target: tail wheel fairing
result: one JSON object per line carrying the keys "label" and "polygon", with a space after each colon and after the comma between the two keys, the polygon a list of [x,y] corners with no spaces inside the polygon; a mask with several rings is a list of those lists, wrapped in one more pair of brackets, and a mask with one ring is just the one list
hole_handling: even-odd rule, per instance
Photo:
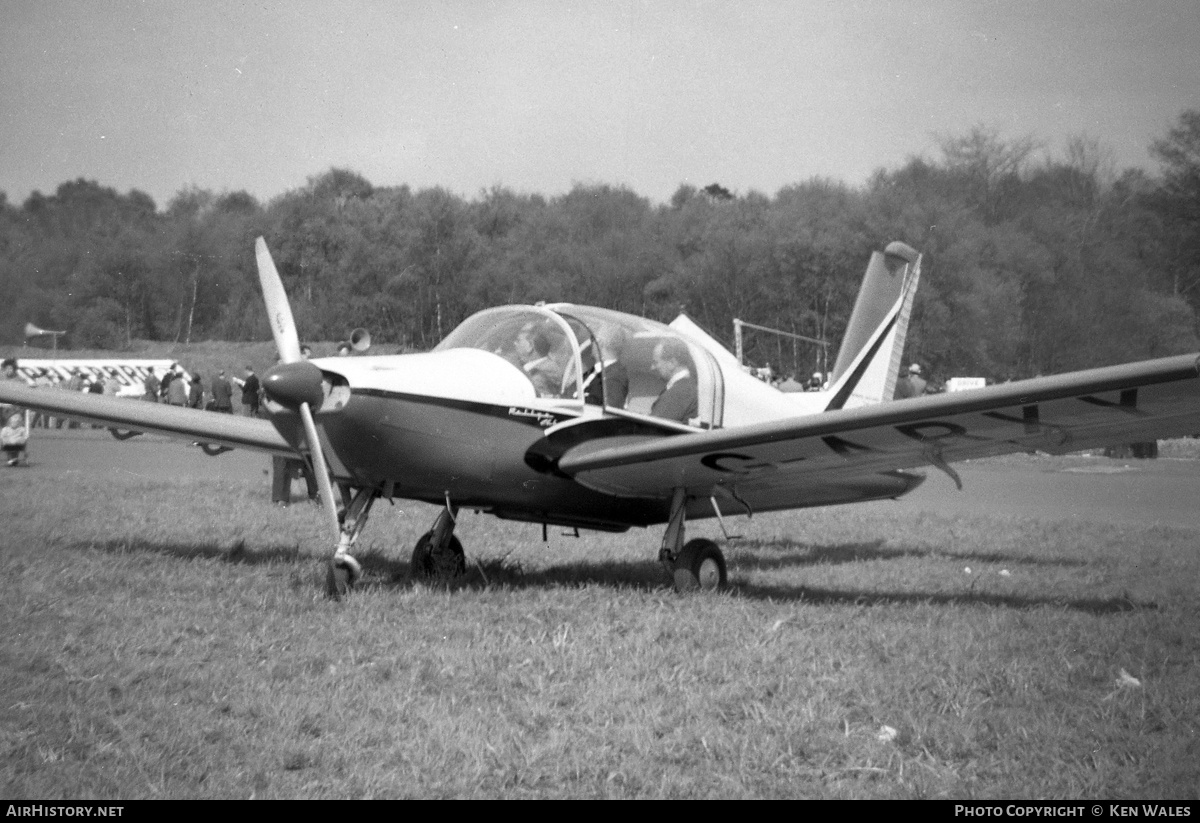
{"label": "tail wheel fairing", "polygon": [[410,567],[413,579],[423,582],[448,584],[466,572],[465,554],[460,541],[456,536],[451,535],[445,547],[439,550],[434,546],[434,535],[431,530],[421,537],[414,548]]}

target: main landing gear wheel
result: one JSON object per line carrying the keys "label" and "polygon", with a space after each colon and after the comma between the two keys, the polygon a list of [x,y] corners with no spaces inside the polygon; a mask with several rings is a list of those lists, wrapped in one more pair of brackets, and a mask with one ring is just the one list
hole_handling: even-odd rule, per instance
{"label": "main landing gear wheel", "polygon": [[700,538],[688,542],[682,548],[674,563],[673,577],[676,590],[681,593],[695,591],[713,591],[724,589],[727,584],[727,573],[725,560],[718,546],[711,540]]}
{"label": "main landing gear wheel", "polygon": [[418,541],[412,555],[411,570],[413,579],[424,582],[447,584],[466,572],[465,553],[458,538],[452,535],[444,548],[439,551],[433,548],[433,531],[424,534]]}

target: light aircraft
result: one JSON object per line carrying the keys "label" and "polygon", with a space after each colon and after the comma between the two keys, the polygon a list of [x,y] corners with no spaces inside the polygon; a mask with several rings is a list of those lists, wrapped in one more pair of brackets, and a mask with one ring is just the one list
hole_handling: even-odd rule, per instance
{"label": "light aircraft", "polygon": [[26,388],[17,381],[0,381],[0,401],[127,430],[150,431],[224,448],[245,448],[305,459],[315,475],[334,547],[327,572],[327,592],[336,598],[350,590],[362,571],[351,553],[376,499],[411,498],[440,506],[440,513],[411,553],[414,578],[444,581],[465,571],[464,551],[453,530],[463,508],[544,526],[614,531],[665,523],[658,557],[680,590],[721,588],[726,582],[725,560],[716,541],[684,538],[687,520],[735,515],[901,497],[925,479],[911,469],[933,465],[960,484],[951,462],[1018,451],[1058,452],[1200,432],[1200,359],[1192,354],[891,402],[922,258],[901,242],[872,255],[826,391],[784,394],[745,373],[731,353],[684,316],[668,325],[601,308],[564,304],[495,307],[469,317],[431,352],[305,360],[284,288],[263,238],[255,242],[258,271],[280,362],[263,376],[268,419],[252,419],[119,399]]}
{"label": "light aircraft", "polygon": [[[169,359],[132,359],[124,358],[102,359],[34,359],[20,358],[18,372],[27,384],[32,384],[39,379],[49,379],[52,375],[62,382],[68,381],[74,372],[80,372],[89,382],[98,378],[107,383],[111,381],[117,385],[116,394],[121,397],[142,397],[145,392],[145,381],[152,369],[161,375],[179,364]],[[190,383],[191,375],[181,369],[185,381]]]}

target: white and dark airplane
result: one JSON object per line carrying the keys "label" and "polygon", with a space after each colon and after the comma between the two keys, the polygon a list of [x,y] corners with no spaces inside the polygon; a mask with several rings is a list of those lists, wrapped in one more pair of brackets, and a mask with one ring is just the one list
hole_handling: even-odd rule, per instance
{"label": "white and dark airplane", "polygon": [[18,381],[0,381],[0,401],[125,430],[155,432],[208,445],[303,457],[315,476],[334,545],[326,585],[335,598],[350,590],[362,571],[351,553],[376,499],[410,498],[442,508],[411,554],[414,578],[440,580],[463,573],[466,559],[453,528],[462,508],[541,525],[610,531],[666,524],[658,556],[679,589],[717,589],[726,583],[726,564],[716,541],[684,538],[686,521],[727,516],[900,497],[924,481],[919,467],[935,466],[959,484],[952,462],[1034,449],[1054,453],[1200,432],[1200,358],[1191,354],[891,402],[922,258],[901,242],[873,254],[825,391],[784,394],[744,372],[733,355],[684,316],[668,325],[605,309],[569,304],[499,307],[473,314],[429,353],[304,360],[285,290],[263,239],[255,244],[259,274],[280,362],[263,376],[269,419],[254,419],[98,396],[27,388]]}

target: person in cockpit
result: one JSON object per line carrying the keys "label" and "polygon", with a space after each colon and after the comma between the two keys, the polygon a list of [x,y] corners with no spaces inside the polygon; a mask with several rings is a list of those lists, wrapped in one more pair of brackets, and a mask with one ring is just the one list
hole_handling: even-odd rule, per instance
{"label": "person in cockpit", "polygon": [[690,358],[685,344],[680,340],[673,338],[665,338],[654,347],[652,359],[652,368],[667,384],[651,408],[651,415],[686,423],[698,416],[697,382],[689,368]]}
{"label": "person in cockpit", "polygon": [[[598,405],[603,404],[613,408],[624,409],[629,391],[629,377],[628,372],[620,360],[624,350],[626,334],[620,326],[613,325],[602,327],[596,332],[595,343],[599,348],[599,355],[594,355],[591,367],[585,369],[584,386],[585,402]],[[602,362],[595,361],[596,356],[600,357]],[[589,349],[596,349],[595,345]]]}
{"label": "person in cockpit", "polygon": [[552,346],[547,335],[533,324],[526,324],[519,333],[515,345],[517,354],[521,361],[521,367],[532,383],[539,396],[557,396],[561,390],[562,371],[550,355]]}

